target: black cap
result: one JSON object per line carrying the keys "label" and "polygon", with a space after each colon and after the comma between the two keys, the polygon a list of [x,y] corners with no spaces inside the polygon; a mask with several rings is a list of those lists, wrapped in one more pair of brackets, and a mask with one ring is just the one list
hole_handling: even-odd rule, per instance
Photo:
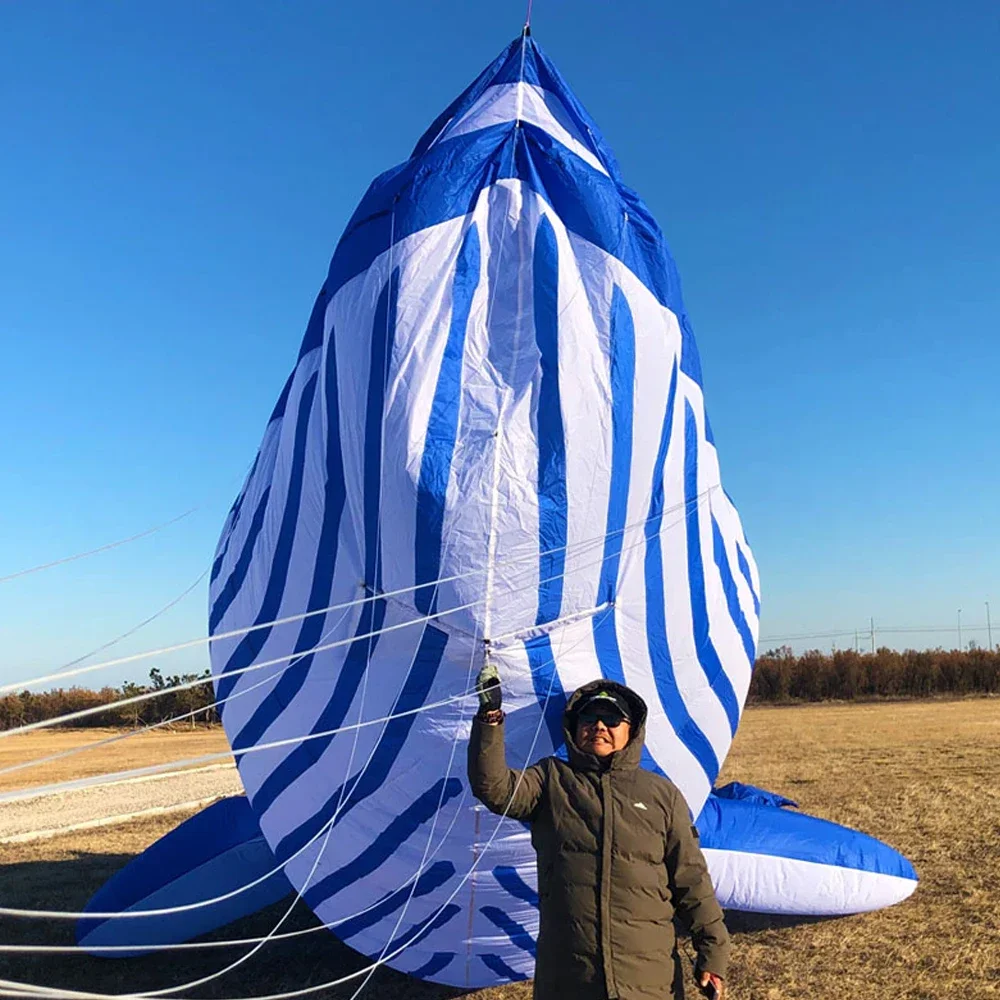
{"label": "black cap", "polygon": [[630,722],[630,709],[627,701],[620,693],[607,689],[599,689],[584,699],[576,709],[577,716],[589,710],[601,708],[616,710],[621,715],[625,721]]}

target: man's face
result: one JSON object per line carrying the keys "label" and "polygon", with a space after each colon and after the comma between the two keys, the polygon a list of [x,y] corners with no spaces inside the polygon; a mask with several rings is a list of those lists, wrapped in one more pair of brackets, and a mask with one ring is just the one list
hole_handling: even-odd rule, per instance
{"label": "man's face", "polygon": [[624,748],[628,743],[630,736],[630,724],[615,710],[606,708],[592,709],[588,708],[578,715],[575,740],[578,747],[581,751],[594,754],[599,757],[605,757]]}

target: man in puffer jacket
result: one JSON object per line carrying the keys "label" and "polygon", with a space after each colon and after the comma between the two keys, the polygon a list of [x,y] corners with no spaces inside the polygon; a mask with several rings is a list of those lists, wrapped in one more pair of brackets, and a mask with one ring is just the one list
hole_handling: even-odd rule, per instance
{"label": "man in puffer jacket", "polygon": [[537,856],[540,920],[534,989],[535,1000],[647,1000],[683,997],[683,977],[672,923],[675,913],[689,926],[698,955],[695,980],[704,996],[721,997],[730,943],[686,803],[677,788],[665,778],[640,768],[647,708],[641,697],[623,685],[601,679],[584,685],[569,698],[562,721],[569,762],[550,756],[519,772],[506,768],[503,715],[497,669],[488,664],[479,675],[480,710],[472,725],[467,770],[474,795],[493,812],[528,822]]}

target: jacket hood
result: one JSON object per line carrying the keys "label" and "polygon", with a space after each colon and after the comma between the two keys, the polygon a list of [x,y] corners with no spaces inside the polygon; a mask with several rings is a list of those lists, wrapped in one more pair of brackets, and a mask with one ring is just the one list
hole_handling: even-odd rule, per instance
{"label": "jacket hood", "polygon": [[[570,696],[563,714],[563,733],[570,764],[579,770],[600,770],[606,766],[614,770],[639,768],[644,742],[647,707],[643,699],[635,692],[626,686],[613,681],[598,679],[581,686]],[[597,755],[580,751],[575,742],[576,716],[579,705],[584,698],[599,690],[607,690],[615,692],[624,698],[631,708],[631,731],[629,741],[623,749],[614,753],[607,766]]]}

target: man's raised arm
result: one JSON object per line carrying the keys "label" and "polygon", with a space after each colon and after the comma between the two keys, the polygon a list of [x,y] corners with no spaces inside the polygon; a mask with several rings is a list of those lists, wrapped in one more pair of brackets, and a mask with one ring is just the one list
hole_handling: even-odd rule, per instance
{"label": "man's raised arm", "polygon": [[507,815],[517,820],[529,820],[533,815],[544,793],[545,775],[543,765],[534,765],[521,771],[507,768],[504,745],[504,716],[501,709],[502,699],[498,673],[494,665],[487,663],[480,672],[477,680],[480,708],[473,721],[468,750],[468,777],[473,794],[494,813]]}

